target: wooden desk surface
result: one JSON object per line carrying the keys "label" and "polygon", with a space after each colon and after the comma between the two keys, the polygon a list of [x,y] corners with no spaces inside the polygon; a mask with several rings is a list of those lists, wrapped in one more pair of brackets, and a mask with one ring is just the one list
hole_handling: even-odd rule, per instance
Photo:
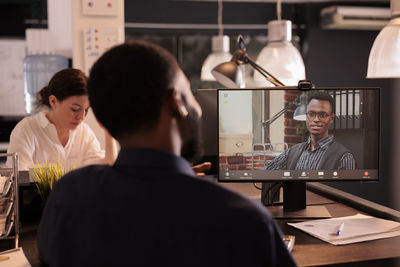
{"label": "wooden desk surface", "polygon": [[[389,238],[340,246],[335,246],[313,237],[287,224],[289,220],[285,219],[277,219],[278,224],[284,234],[296,236],[296,240],[293,252],[294,257],[299,266],[320,266],[324,265],[345,266],[400,266],[400,237]],[[38,223],[22,223],[20,242],[28,259],[33,266],[39,266],[38,252],[36,246],[36,232]],[[361,212],[348,206],[341,204],[311,192],[307,191],[307,205],[313,205],[324,204],[333,217],[337,217],[353,215]],[[221,183],[223,186],[242,193],[259,200],[262,191],[256,189],[251,183]],[[276,207],[267,207],[271,210]]]}
{"label": "wooden desk surface", "polygon": [[[295,259],[299,266],[319,266],[324,265],[347,266],[400,266],[400,237],[387,238],[378,240],[339,246],[332,245],[305,233],[286,224],[290,220],[284,219],[276,219],[284,235],[294,235],[296,238],[293,254]],[[363,213],[353,208],[307,191],[307,205],[314,205],[323,204],[328,210],[333,217],[338,217],[354,215],[358,213]],[[224,186],[247,195],[256,199],[260,199],[261,191],[257,189],[250,183],[220,183]],[[269,211],[276,207],[268,207]]]}

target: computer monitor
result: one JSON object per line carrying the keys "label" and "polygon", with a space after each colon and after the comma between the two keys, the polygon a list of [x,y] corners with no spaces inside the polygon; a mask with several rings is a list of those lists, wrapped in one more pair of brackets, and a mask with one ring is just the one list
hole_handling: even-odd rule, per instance
{"label": "computer monitor", "polygon": [[302,210],[306,208],[305,189],[305,182],[318,181],[322,182],[335,181],[379,181],[379,172],[380,88],[318,88],[306,91],[301,91],[292,87],[275,87],[271,88],[245,89],[218,89],[218,123],[218,182],[263,182],[264,189],[272,191],[275,185],[283,185],[283,206],[286,211]]}

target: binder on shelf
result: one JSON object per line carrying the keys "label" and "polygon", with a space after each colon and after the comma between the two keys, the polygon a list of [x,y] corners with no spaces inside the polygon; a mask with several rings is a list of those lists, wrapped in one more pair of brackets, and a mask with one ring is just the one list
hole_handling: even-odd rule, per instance
{"label": "binder on shelf", "polygon": [[354,96],[355,100],[354,118],[354,128],[356,129],[360,129],[361,127],[361,120],[362,118],[361,113],[362,115],[361,108],[362,104],[360,100],[361,100],[360,96],[360,92],[359,90],[355,90]]}
{"label": "binder on shelf", "polygon": [[354,90],[349,90],[348,93],[347,101],[348,105],[347,116],[347,123],[348,121],[347,127],[351,129],[354,129],[354,108],[355,104],[354,99]]}
{"label": "binder on shelf", "polygon": [[348,128],[347,121],[347,114],[348,116],[347,109],[347,93],[344,89],[342,92],[341,90],[341,129],[346,129]]}
{"label": "binder on shelf", "polygon": [[341,129],[341,118],[340,120],[341,114],[341,93],[339,91],[335,91],[335,108],[336,112],[335,117],[335,129]]}

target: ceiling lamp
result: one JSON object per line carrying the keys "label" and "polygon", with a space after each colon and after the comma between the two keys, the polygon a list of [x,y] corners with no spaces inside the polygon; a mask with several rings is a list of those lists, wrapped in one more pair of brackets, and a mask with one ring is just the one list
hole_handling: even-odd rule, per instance
{"label": "ceiling lamp", "polygon": [[223,62],[229,61],[233,57],[230,53],[230,41],[229,36],[223,35],[222,12],[222,0],[218,0],[218,18],[219,34],[212,37],[212,52],[205,60],[202,66],[200,79],[203,81],[215,81],[215,79],[211,73],[211,71],[214,67]]}
{"label": "ceiling lamp", "polygon": [[392,18],[388,24],[381,30],[374,42],[369,56],[368,65],[367,78],[400,78],[400,6],[400,1],[391,0],[391,10]]}
{"label": "ceiling lamp", "polygon": [[[300,80],[305,80],[305,66],[301,55],[297,48],[292,43],[292,22],[288,20],[281,20],[281,1],[277,0],[277,20],[270,21],[268,24],[268,44],[261,51],[256,59],[257,64],[266,69],[267,69],[282,81],[282,83],[288,86],[296,86]],[[254,71],[254,81],[256,86],[271,86],[271,84],[265,81],[265,77]]]}

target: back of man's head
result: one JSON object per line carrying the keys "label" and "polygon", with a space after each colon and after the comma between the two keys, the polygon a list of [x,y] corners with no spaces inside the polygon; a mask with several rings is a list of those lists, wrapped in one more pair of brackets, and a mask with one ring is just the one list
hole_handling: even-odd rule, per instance
{"label": "back of man's head", "polygon": [[124,135],[144,130],[151,130],[156,126],[159,119],[164,96],[172,87],[179,68],[175,58],[167,51],[159,46],[145,42],[138,41],[123,44],[115,47],[106,52],[94,65],[90,73],[88,84],[88,92],[90,103],[96,117],[105,127],[113,137],[118,138]]}

